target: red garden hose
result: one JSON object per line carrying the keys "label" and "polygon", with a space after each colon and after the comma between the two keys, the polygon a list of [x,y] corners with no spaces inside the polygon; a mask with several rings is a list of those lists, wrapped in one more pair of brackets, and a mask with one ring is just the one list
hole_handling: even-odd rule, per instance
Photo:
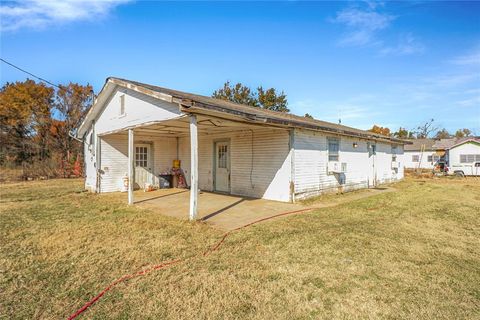
{"label": "red garden hose", "polygon": [[[85,311],[102,297],[106,293],[110,290],[117,285],[130,279],[145,275],[153,271],[165,268],[172,265],[175,265],[188,259],[187,257],[183,259],[178,259],[165,262],[158,264],[146,269],[139,271],[135,273],[125,275],[118,279],[113,282],[105,288],[97,295],[92,299],[85,304],[68,318],[69,320],[73,320]],[[286,212],[270,216],[265,218],[259,219],[229,231],[223,234],[222,238],[214,245],[206,250],[203,254],[203,256],[206,256],[212,252],[216,251],[223,243],[228,236],[232,233],[241,229],[248,227],[257,223],[275,218],[292,214],[296,214],[305,212],[313,210],[315,208],[306,208],[293,211]],[[194,258],[199,256],[199,254],[189,258]]]}

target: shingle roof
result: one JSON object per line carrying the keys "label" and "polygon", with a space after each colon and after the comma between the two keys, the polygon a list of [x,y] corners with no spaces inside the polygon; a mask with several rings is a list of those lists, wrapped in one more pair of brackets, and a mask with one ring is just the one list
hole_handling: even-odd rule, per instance
{"label": "shingle roof", "polygon": [[436,149],[433,146],[436,141],[437,140],[431,139],[413,139],[411,140],[412,144],[408,145],[405,145],[404,150],[407,151],[419,151],[423,148],[421,147],[424,146],[426,151],[432,151]]}
{"label": "shingle roof", "polygon": [[111,77],[106,80],[113,80],[113,82],[124,82],[148,89],[157,93],[166,94],[178,99],[192,101],[195,105],[202,106],[211,106],[218,107],[220,111],[227,112],[242,112],[253,116],[287,123],[292,126],[302,127],[327,131],[342,134],[361,137],[369,139],[375,139],[388,140],[394,142],[405,144],[409,144],[409,141],[373,133],[371,132],[315,119],[311,119],[293,114],[268,110],[214,98],[175,90],[119,78]]}
{"label": "shingle roof", "polygon": [[408,145],[405,145],[404,150],[407,151],[420,151],[423,145],[425,145],[425,151],[445,150],[468,141],[474,141],[480,143],[480,137],[463,137],[461,138],[450,138],[435,140],[437,139],[412,139],[412,144]]}
{"label": "shingle roof", "polygon": [[454,141],[449,141],[444,144],[444,149],[450,149],[454,147],[469,141],[480,143],[480,137],[464,137],[460,138],[456,138],[452,139]]}
{"label": "shingle roof", "polygon": [[447,149],[454,145],[457,138],[447,138],[445,139],[441,139],[436,141],[433,147],[437,150],[438,149]]}

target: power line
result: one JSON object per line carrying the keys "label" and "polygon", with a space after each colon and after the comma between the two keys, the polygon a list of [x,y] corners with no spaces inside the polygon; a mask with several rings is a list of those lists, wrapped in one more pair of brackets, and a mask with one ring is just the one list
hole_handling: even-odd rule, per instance
{"label": "power line", "polygon": [[59,89],[63,89],[58,85],[57,85],[45,79],[25,70],[9,62],[2,58],[0,58],[1,61],[20,71],[25,73],[41,81],[46,83]]}

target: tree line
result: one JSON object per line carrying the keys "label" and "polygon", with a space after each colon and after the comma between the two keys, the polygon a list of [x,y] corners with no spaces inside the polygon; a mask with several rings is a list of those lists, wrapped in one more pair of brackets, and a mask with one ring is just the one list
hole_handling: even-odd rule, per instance
{"label": "tree line", "polygon": [[[254,90],[240,83],[232,84],[228,80],[224,85],[213,93],[211,97],[270,110],[284,112],[289,112],[286,94],[282,91],[280,93],[274,88],[265,89],[261,86]],[[470,136],[474,133],[468,128],[459,129],[454,133],[448,132],[445,128],[441,129],[434,123],[434,119],[430,119],[411,130],[401,127],[396,131],[393,132],[390,128],[374,125],[369,131],[387,136],[391,136],[402,139],[416,139],[432,137],[436,139],[441,139],[457,137],[465,137]],[[307,113],[303,117],[313,119],[313,116]]]}
{"label": "tree line", "polygon": [[388,136],[391,136],[402,139],[414,139],[431,138],[436,139],[459,138],[473,136],[473,132],[469,128],[464,128],[456,130],[455,133],[451,133],[444,128],[440,129],[434,122],[434,119],[430,119],[410,131],[405,128],[400,127],[397,131],[393,132],[387,127],[375,125],[368,131]]}
{"label": "tree line", "polygon": [[69,132],[75,129],[92,103],[93,89],[91,85],[83,85],[76,83],[70,83],[53,88],[42,83],[27,78],[27,80],[10,83],[6,83],[0,90],[0,163],[2,171],[14,168],[21,168],[21,174],[24,178],[41,176],[50,177],[77,175],[82,175],[82,144],[70,136]]}
{"label": "tree line", "polygon": [[[83,85],[73,82],[53,88],[48,86],[41,82],[29,79],[6,84],[0,89],[0,165],[3,171],[9,168],[21,168],[21,174],[22,178],[43,176],[50,177],[81,175],[83,162],[82,155],[82,144],[70,136],[70,132],[76,129],[93,102],[93,89],[91,85]],[[240,83],[232,84],[228,80],[223,86],[213,92],[212,97],[273,111],[289,112],[287,96],[283,91],[279,91],[274,88],[265,89],[261,86],[253,89]],[[444,129],[439,129],[432,119],[411,130],[402,127],[393,133],[389,128],[375,125],[368,131],[399,138],[422,138],[433,137],[438,139],[454,137],[463,137],[473,135],[469,129],[464,128],[451,133]],[[307,113],[304,117],[314,119],[311,115]]]}

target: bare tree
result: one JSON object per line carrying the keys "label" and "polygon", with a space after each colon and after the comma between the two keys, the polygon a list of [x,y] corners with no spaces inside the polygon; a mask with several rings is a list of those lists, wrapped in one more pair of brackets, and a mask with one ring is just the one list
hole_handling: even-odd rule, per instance
{"label": "bare tree", "polygon": [[434,132],[438,130],[439,128],[438,126],[434,125],[434,120],[433,118],[417,127],[415,132],[417,138],[428,138],[429,135]]}

